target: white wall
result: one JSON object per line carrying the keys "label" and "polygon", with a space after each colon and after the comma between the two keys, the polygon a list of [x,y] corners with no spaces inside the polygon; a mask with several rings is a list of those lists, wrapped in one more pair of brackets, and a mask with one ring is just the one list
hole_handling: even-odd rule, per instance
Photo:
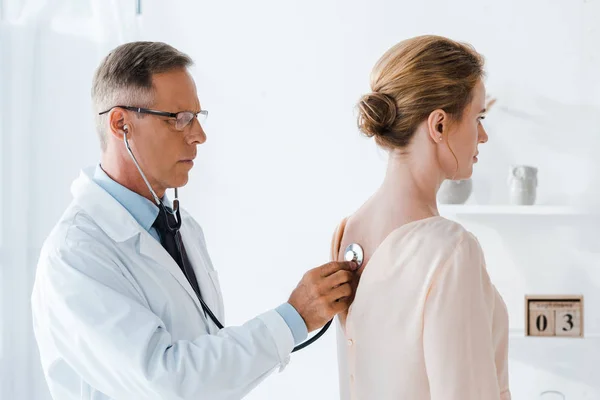
{"label": "white wall", "polygon": [[[314,1],[260,1],[228,3],[206,2],[195,5],[174,2],[189,11],[176,23],[155,31],[155,38],[172,41],[197,59],[200,100],[210,111],[208,141],[199,152],[201,161],[194,171],[194,180],[184,192],[189,207],[205,226],[214,260],[222,277],[230,323],[238,323],[286,298],[303,271],[327,260],[330,236],[337,222],[364,201],[381,181],[386,157],[355,131],[354,101],[367,89],[370,67],[389,46],[404,38],[424,33],[436,33],[471,42],[488,60],[488,91],[499,99],[486,121],[491,140],[483,147],[475,175],[475,188],[470,202],[486,204],[507,203],[506,179],[509,165],[519,163],[535,164],[540,170],[539,204],[598,204],[598,170],[600,83],[596,76],[600,62],[599,2],[523,1],[401,2],[379,1],[324,2]],[[536,398],[543,389],[559,389],[573,399],[597,398],[599,372],[589,363],[577,369],[584,355],[597,361],[600,342],[590,337],[600,332],[599,285],[597,231],[582,223],[582,219],[539,217],[517,221],[513,219],[461,220],[479,236],[486,253],[491,273],[508,304],[514,336],[522,335],[524,294],[583,293],[586,300],[586,340],[512,340],[512,390],[516,399]],[[334,337],[330,333],[316,346],[296,356],[284,374],[273,377],[248,398],[335,398],[337,394]],[[152,21],[175,18],[175,13],[158,14],[150,3],[146,8],[145,27],[149,33]]]}
{"label": "white wall", "polygon": [[[270,0],[213,2],[144,0],[141,39],[167,41],[192,55],[198,66],[194,69],[201,103],[210,113],[207,126],[208,142],[200,148],[190,184],[181,191],[182,203],[203,224],[215,266],[219,269],[229,324],[240,323],[285,301],[305,270],[328,261],[329,241],[337,223],[361,204],[379,184],[385,168],[385,155],[357,132],[353,108],[357,99],[368,89],[368,77],[373,64],[386,49],[402,39],[424,33],[435,33],[470,42],[487,57],[488,91],[499,99],[485,123],[491,140],[482,148],[470,202],[484,204],[506,203],[506,175],[510,163],[529,163],[540,168],[539,204],[599,204],[600,162],[595,155],[600,146],[600,80],[595,76],[600,66],[600,1],[519,0],[446,2],[442,1],[283,1]],[[31,245],[34,253],[69,200],[68,186],[81,165],[97,161],[96,139],[89,107],[89,81],[100,54],[91,44],[55,33],[43,42],[36,121],[30,133],[34,159],[30,165],[32,192],[29,198],[32,226]],[[523,327],[523,297],[525,293],[584,293],[586,301],[586,334],[600,334],[600,286],[598,230],[586,220],[530,218],[517,224],[514,219],[462,220],[481,239],[492,276],[508,305],[515,334]],[[593,337],[579,341],[514,341],[511,350],[514,368],[511,379],[515,399],[534,398],[548,384],[559,385],[573,399],[597,398],[600,373],[589,365],[579,372],[577,355],[592,354],[600,345]],[[312,347],[294,355],[288,368],[261,385],[248,399],[333,399],[338,395],[334,336],[331,332]],[[547,358],[560,347],[561,358]],[[132,14],[134,1],[122,11]],[[530,375],[539,385],[525,384]]]}

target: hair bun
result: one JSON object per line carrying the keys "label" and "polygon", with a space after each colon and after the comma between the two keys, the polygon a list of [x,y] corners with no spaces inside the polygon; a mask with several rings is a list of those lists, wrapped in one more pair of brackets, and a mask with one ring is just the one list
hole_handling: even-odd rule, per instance
{"label": "hair bun", "polygon": [[362,132],[369,137],[376,136],[385,136],[393,126],[397,115],[397,108],[394,99],[384,93],[374,92],[362,96],[358,104],[359,112],[358,121],[358,125]]}

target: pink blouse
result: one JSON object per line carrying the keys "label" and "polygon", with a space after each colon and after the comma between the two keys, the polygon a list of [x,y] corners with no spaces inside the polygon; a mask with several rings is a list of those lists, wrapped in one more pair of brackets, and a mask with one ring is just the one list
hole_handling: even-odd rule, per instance
{"label": "pink blouse", "polygon": [[[460,225],[442,217],[431,217],[406,224],[391,232],[371,257],[361,277],[354,301],[347,313],[337,317],[339,367],[341,400],[507,400],[511,398],[508,380],[508,316],[505,304],[488,276],[483,254],[477,239]],[[332,259],[339,259],[339,248],[345,224],[345,219],[336,231],[332,245]]]}

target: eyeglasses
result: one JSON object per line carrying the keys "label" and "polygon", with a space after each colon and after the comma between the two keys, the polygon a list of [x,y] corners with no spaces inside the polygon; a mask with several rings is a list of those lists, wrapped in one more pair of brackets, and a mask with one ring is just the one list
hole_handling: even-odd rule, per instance
{"label": "eyeglasses", "polygon": [[171,118],[175,120],[175,129],[182,132],[188,124],[196,117],[201,125],[206,121],[208,114],[208,110],[202,110],[198,112],[185,111],[174,113],[154,110],[143,108],[127,106],[115,106],[98,114],[101,115],[108,113],[114,108],[121,108],[139,113],[161,116]]}

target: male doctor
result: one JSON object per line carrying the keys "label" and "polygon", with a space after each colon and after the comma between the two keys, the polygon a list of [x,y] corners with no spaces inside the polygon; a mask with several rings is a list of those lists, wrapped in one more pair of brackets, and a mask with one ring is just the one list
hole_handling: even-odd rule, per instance
{"label": "male doctor", "polygon": [[185,186],[196,155],[196,147],[207,140],[200,121],[207,115],[198,99],[194,82],[188,71],[192,59],[167,44],[151,42],[135,42],[120,46],[105,58],[94,76],[92,95],[102,149],[101,164],[83,171],[72,187],[73,200],[45,242],[39,260],[32,298],[34,330],[47,383],[54,399],[132,400],[145,399],[233,400],[242,398],[275,369],[286,367],[292,348],[350,304],[355,288],[354,263],[327,263],[306,273],[286,303],[239,326],[220,329],[224,311],[217,275],[210,261],[201,227],[192,217],[165,196],[166,189]]}

